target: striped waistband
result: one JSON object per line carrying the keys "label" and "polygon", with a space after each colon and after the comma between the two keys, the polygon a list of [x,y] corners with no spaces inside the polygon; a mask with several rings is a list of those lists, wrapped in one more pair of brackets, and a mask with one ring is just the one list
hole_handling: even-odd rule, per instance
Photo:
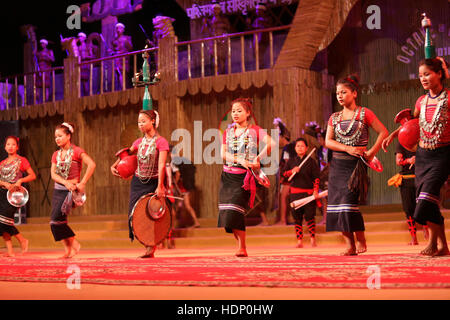
{"label": "striped waistband", "polygon": [[55,181],[54,188],[55,190],[68,191],[69,191],[65,186],[56,182]]}

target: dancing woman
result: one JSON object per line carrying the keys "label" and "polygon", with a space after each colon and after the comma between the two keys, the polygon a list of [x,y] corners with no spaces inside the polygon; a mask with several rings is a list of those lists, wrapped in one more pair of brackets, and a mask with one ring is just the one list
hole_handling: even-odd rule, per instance
{"label": "dancing woman", "polygon": [[[233,233],[236,240],[238,249],[235,255],[238,257],[247,257],[246,242],[245,215],[248,207],[253,207],[253,203],[256,191],[256,183],[250,169],[260,169],[260,159],[268,153],[275,144],[269,135],[268,135],[258,126],[249,124],[249,120],[252,113],[252,105],[249,100],[240,98],[233,101],[231,114],[234,122],[223,134],[222,150],[222,157],[225,162],[221,176],[221,180],[219,194],[219,210],[218,227],[224,227],[227,233]],[[258,155],[258,147],[260,142],[264,142],[265,146]]]}
{"label": "dancing woman", "polygon": [[[326,231],[340,231],[344,237],[347,248],[341,255],[356,255],[367,251],[366,241],[364,233],[365,229],[362,215],[359,209],[359,204],[364,203],[366,199],[368,182],[367,173],[367,168],[359,157],[363,157],[369,162],[373,159],[381,147],[382,140],[388,135],[388,131],[371,110],[365,107],[357,106],[356,102],[358,87],[358,78],[353,75],[337,81],[337,100],[344,110],[334,113],[329,119],[326,137],[326,147],[334,151],[330,165],[328,186],[329,186],[326,226]],[[378,136],[372,148],[367,149],[369,137],[369,127],[375,130]]]}
{"label": "dancing woman", "polygon": [[[14,256],[11,239],[11,236],[15,236],[21,245],[22,253],[26,253],[28,249],[28,245],[29,241],[22,236],[14,225],[14,215],[17,209],[8,202],[7,197],[7,192],[15,187],[19,187],[23,184],[35,180],[36,176],[27,159],[17,154],[19,147],[19,138],[14,136],[8,136],[5,141],[5,150],[9,156],[6,159],[0,162],[0,234],[3,235],[7,249],[6,256],[10,257]],[[23,176],[23,172],[27,172],[27,176]]]}
{"label": "dancing woman", "polygon": [[[76,191],[80,193],[84,193],[86,184],[94,173],[96,165],[90,156],[81,148],[75,145],[71,142],[74,131],[74,125],[64,122],[56,127],[55,132],[55,141],[59,149],[52,155],[51,176],[55,182],[52,200],[51,222],[50,223],[52,233],[55,241],[62,241],[65,252],[61,258],[71,258],[79,252],[81,246],[75,237],[75,234],[68,225],[67,218],[71,209],[74,205],[71,192]],[[81,179],[82,164],[87,166],[86,171],[82,179]]]}
{"label": "dancing woman", "polygon": [[[440,191],[450,173],[450,110],[448,105],[450,92],[444,85],[445,79],[449,78],[448,65],[442,58],[429,58],[420,62],[419,69],[419,78],[424,89],[428,91],[426,95],[419,97],[415,104],[414,117],[419,117],[420,137],[415,159],[416,191],[416,205],[413,218],[416,222],[429,226],[429,233],[428,246],[419,253],[428,256],[442,256],[450,254],[446,238],[444,219],[440,210]],[[385,152],[387,147],[399,133],[400,127],[382,142]]]}
{"label": "dancing woman", "polygon": [[[138,118],[138,125],[139,129],[145,136],[136,140],[129,149],[129,154],[137,154],[138,164],[137,168],[131,182],[130,193],[129,208],[128,213],[130,218],[134,207],[137,201],[143,196],[149,193],[155,193],[160,199],[166,196],[166,190],[164,185],[165,177],[165,165],[169,148],[168,141],[157,132],[159,124],[159,114],[153,110],[140,110]],[[153,258],[157,246],[146,246],[146,252],[139,258]],[[121,159],[118,159],[111,167],[111,171],[113,175],[120,177],[117,167]],[[131,226],[131,221],[129,218],[129,238],[134,241],[134,233]]]}

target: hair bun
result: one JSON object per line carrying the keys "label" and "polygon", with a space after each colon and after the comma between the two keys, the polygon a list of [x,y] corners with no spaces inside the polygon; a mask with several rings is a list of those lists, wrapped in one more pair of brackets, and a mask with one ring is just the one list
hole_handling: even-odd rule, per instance
{"label": "hair bun", "polygon": [[445,58],[439,57],[436,58],[441,61],[443,72],[444,70],[444,77],[445,79],[449,79],[450,77],[448,67],[448,63],[443,59]]}
{"label": "hair bun", "polygon": [[74,128],[73,124],[72,124],[65,122],[60,125],[63,126],[67,128],[72,135],[74,132]]}
{"label": "hair bun", "polygon": [[359,86],[359,82],[360,80],[358,76],[359,75],[353,74],[350,75],[346,78],[350,80],[353,82],[358,86]]}

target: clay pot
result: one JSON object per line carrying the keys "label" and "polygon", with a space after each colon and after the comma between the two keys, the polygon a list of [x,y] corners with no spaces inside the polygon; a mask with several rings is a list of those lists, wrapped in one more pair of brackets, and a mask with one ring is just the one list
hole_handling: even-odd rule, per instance
{"label": "clay pot", "polygon": [[415,152],[420,138],[420,134],[419,119],[412,117],[410,109],[406,109],[399,112],[396,116],[394,120],[395,123],[400,123],[401,127],[398,136],[399,143],[406,149],[411,152]]}
{"label": "clay pot", "polygon": [[136,155],[129,155],[129,148],[126,148],[121,150],[116,153],[116,156],[120,158],[120,160],[116,168],[119,173],[119,174],[123,179],[127,179],[134,175],[135,172],[137,168],[137,159]]}

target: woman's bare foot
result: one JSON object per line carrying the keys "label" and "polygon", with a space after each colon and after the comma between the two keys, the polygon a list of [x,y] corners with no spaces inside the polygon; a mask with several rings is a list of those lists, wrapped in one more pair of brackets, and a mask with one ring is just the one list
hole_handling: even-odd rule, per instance
{"label": "woman's bare foot", "polygon": [[12,252],[7,252],[2,255],[5,257],[13,257],[16,255]]}
{"label": "woman's bare foot", "polygon": [[28,252],[29,242],[29,240],[28,239],[24,239],[21,243],[21,253],[24,254],[27,252]]}
{"label": "woman's bare foot", "polygon": [[248,257],[248,255],[246,251],[246,249],[240,249],[235,253],[236,257]]}
{"label": "woman's bare foot", "polygon": [[367,246],[365,241],[363,242],[357,241],[356,246],[356,253],[360,254],[361,253],[365,253],[367,250]]}
{"label": "woman's bare foot", "polygon": [[297,248],[303,248],[303,242],[302,241],[298,241],[296,247]]}
{"label": "woman's bare foot", "polygon": [[147,247],[146,253],[143,255],[139,257],[141,258],[154,258],[154,253],[156,249],[156,247],[154,246],[150,247]]}
{"label": "woman's bare foot", "polygon": [[438,249],[434,255],[432,256],[445,256],[450,255],[450,251],[449,251],[448,247],[446,247],[444,248]]}
{"label": "woman's bare foot", "polygon": [[315,238],[311,238],[310,241],[312,247],[317,247],[317,244]]}
{"label": "woman's bare foot", "polygon": [[411,242],[410,242],[407,244],[412,246],[414,245],[418,245],[419,243],[417,239],[417,236],[415,235],[411,235]]}
{"label": "woman's bare foot", "polygon": [[340,254],[342,256],[353,256],[357,255],[356,248],[348,248],[348,249]]}
{"label": "woman's bare foot", "polygon": [[437,254],[438,250],[436,245],[429,244],[425,249],[423,249],[420,253],[421,255],[430,256],[435,256]]}
{"label": "woman's bare foot", "polygon": [[69,259],[70,257],[70,253],[65,253],[64,255],[58,258],[59,259]]}
{"label": "woman's bare foot", "polygon": [[80,243],[76,240],[74,240],[72,245],[71,250],[69,257],[70,258],[71,258],[78,254],[81,248],[81,247]]}

